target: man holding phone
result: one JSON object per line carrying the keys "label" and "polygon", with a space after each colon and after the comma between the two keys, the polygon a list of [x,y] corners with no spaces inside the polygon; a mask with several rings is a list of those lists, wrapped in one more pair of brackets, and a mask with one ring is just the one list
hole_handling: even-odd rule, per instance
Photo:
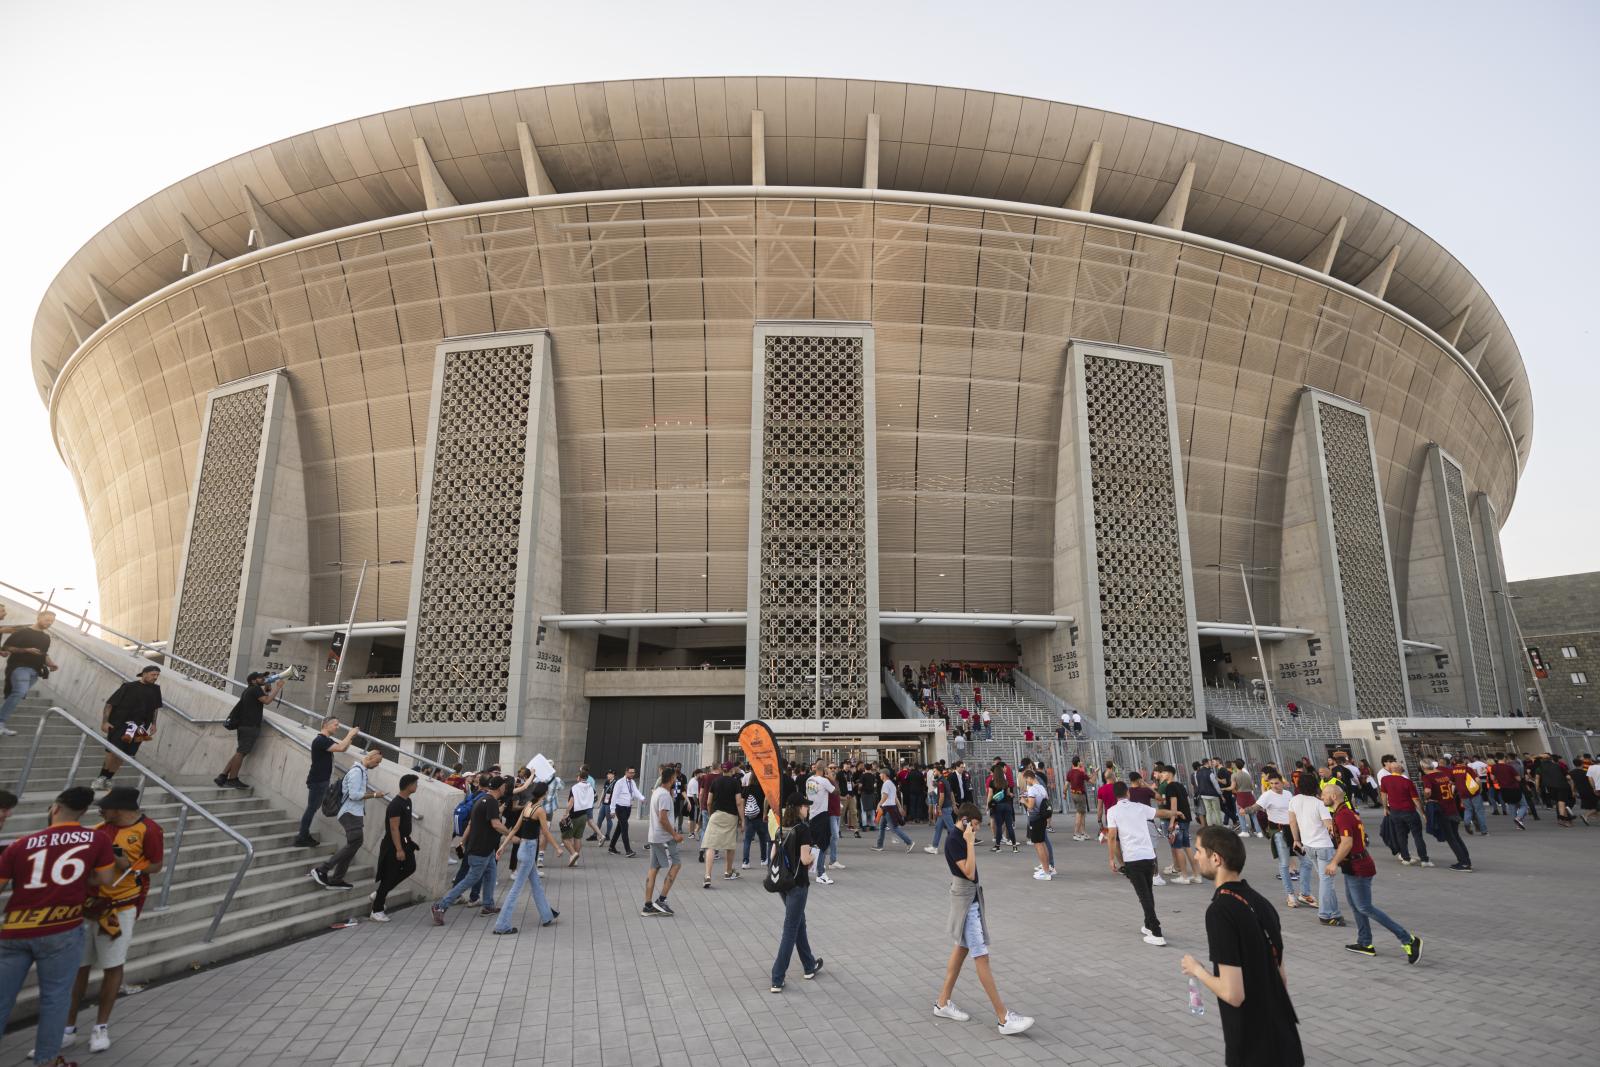
{"label": "man holding phone", "polygon": [[988,937],[983,897],[978,879],[976,839],[983,820],[976,806],[968,801],[956,810],[956,832],[947,837],[943,850],[952,878],[950,915],[947,929],[954,941],[943,984],[933,1012],[936,1017],[961,1022],[969,1020],[971,1015],[959,1009],[952,1000],[953,990],[967,956],[974,958],[979,980],[995,1011],[998,1032],[1004,1036],[1019,1034],[1033,1026],[1034,1019],[1008,1011],[998,992],[989,958]]}

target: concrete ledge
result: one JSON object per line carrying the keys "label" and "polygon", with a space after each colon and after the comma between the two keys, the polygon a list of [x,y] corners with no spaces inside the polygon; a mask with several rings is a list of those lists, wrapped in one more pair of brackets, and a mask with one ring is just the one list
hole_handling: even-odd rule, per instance
{"label": "concrete ledge", "polygon": [[745,673],[742,668],[730,669],[614,670],[592,670],[585,673],[584,697],[691,696],[740,696],[744,694]]}

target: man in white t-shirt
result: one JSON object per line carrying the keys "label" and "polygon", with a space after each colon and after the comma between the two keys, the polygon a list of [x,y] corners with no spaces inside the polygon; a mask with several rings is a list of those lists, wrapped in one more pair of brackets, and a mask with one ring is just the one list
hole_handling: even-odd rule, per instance
{"label": "man in white t-shirt", "polygon": [[[676,830],[674,822],[674,800],[673,789],[678,772],[673,766],[665,766],[661,772],[659,782],[649,798],[647,844],[650,861],[645,887],[645,901],[641,911],[642,916],[658,916],[675,914],[666,901],[668,894],[681,868],[678,847],[684,836]],[[661,893],[653,897],[658,870],[667,870]]]}
{"label": "man in white t-shirt", "polygon": [[992,723],[992,716],[988,708],[981,709],[981,720],[985,736],[985,740],[992,740],[993,736]]}
{"label": "man in white t-shirt", "polygon": [[1158,946],[1167,945],[1154,906],[1153,883],[1157,865],[1149,824],[1158,817],[1176,817],[1174,812],[1159,810],[1147,804],[1130,802],[1127,798],[1128,787],[1126,782],[1118,781],[1112,785],[1116,802],[1106,813],[1106,831],[1112,854],[1110,863],[1112,871],[1124,873],[1132,884],[1143,910],[1144,924],[1141,931],[1147,944]]}
{"label": "man in white t-shirt", "polygon": [[1586,772],[1595,790],[1600,793],[1600,762],[1595,762],[1590,765]]}
{"label": "man in white t-shirt", "polygon": [[872,851],[884,851],[885,832],[892,832],[905,845],[908,853],[914,850],[914,846],[910,838],[901,830],[900,825],[904,817],[899,805],[899,790],[894,776],[886,765],[882,776],[881,789],[877,811],[879,832],[877,844]]}
{"label": "man in white t-shirt", "polygon": [[805,784],[805,792],[812,813],[809,825],[811,833],[814,857],[814,879],[818,884],[831,885],[835,880],[826,873],[825,857],[832,833],[829,796],[837,791],[837,786],[825,775],[823,762],[819,760],[813,763],[810,774]]}
{"label": "man in white t-shirt", "polygon": [[[1319,877],[1318,905],[1320,922],[1326,926],[1346,926],[1340,914],[1337,889],[1336,875],[1327,875],[1326,869],[1335,852],[1332,817],[1320,797],[1301,793],[1293,796],[1290,801],[1290,830],[1296,844],[1304,848]],[[1313,782],[1307,776],[1302,782]]]}
{"label": "man in white t-shirt", "polygon": [[1268,835],[1276,852],[1279,875],[1286,897],[1288,907],[1295,908],[1304,903],[1316,903],[1307,895],[1297,896],[1296,886],[1303,892],[1306,887],[1299,881],[1299,872],[1291,866],[1292,823],[1293,819],[1290,808],[1292,797],[1284,788],[1285,783],[1280,773],[1273,771],[1267,775],[1268,788],[1247,811],[1259,811],[1266,814],[1268,821]]}

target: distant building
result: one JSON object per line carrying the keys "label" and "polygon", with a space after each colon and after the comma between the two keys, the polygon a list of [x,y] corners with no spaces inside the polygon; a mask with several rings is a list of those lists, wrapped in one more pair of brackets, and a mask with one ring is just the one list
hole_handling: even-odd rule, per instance
{"label": "distant building", "polygon": [[[1538,680],[1549,718],[1563,726],[1600,731],[1600,635],[1600,571],[1509,583],[1516,616],[1528,647],[1536,649],[1549,677]],[[1537,698],[1528,707],[1537,715]]]}

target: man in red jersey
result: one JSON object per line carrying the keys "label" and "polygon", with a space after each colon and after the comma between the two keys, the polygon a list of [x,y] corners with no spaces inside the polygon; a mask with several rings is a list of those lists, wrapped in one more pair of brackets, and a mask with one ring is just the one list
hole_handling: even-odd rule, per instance
{"label": "man in red jersey", "polygon": [[1073,756],[1071,768],[1067,771],[1067,780],[1075,815],[1075,823],[1073,839],[1080,842],[1086,840],[1085,819],[1088,806],[1087,794],[1088,774],[1081,765],[1081,757]]}
{"label": "man in red jersey", "polygon": [[1460,829],[1462,822],[1462,801],[1452,776],[1448,770],[1440,767],[1436,760],[1425,759],[1421,762],[1424,769],[1422,792],[1427,801],[1435,805],[1440,830],[1443,834],[1457,861],[1449,869],[1458,872],[1469,872],[1473,869],[1469,852],[1461,838]]}
{"label": "man in red jersey", "polygon": [[80,824],[80,819],[95,799],[91,789],[74,786],[60,793],[50,808],[48,828],[18,837],[0,855],[0,890],[10,885],[11,893],[0,929],[0,1031],[8,1022],[18,994],[30,970],[37,964],[39,989],[38,1022],[34,1058],[35,1065],[65,1064],[59,1056],[74,980],[84,952],[82,918],[84,902],[91,888],[111,883],[115,860],[110,837]]}
{"label": "man in red jersey", "polygon": [[1395,829],[1394,838],[1400,849],[1396,854],[1402,864],[1409,865],[1414,861],[1410,858],[1409,842],[1414,840],[1418,854],[1416,862],[1425,867],[1434,866],[1429,859],[1424,838],[1424,829],[1420,813],[1421,803],[1415,784],[1403,771],[1397,757],[1387,753],[1382,759],[1383,773],[1379,782],[1380,795],[1385,815],[1392,820]]}

